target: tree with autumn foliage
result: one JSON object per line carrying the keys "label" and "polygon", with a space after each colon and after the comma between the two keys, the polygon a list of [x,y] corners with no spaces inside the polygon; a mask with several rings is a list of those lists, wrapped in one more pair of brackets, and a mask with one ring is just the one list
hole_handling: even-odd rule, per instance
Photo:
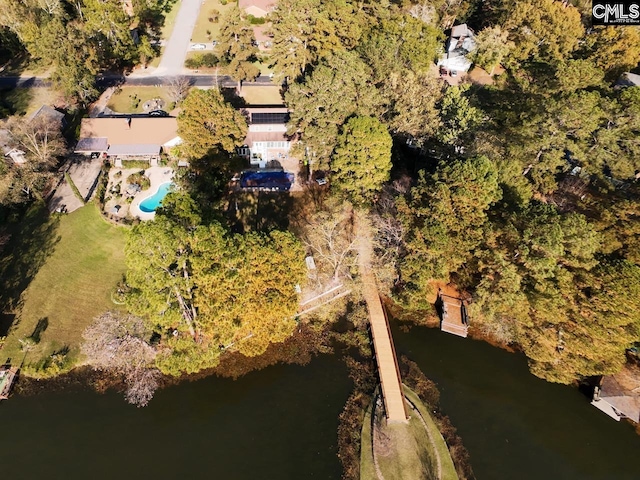
{"label": "tree with autumn foliage", "polygon": [[203,90],[194,88],[182,102],[182,111],[178,118],[178,132],[183,142],[180,147],[183,154],[193,159],[198,159],[222,151],[230,153],[234,151],[236,147],[243,144],[248,129],[245,117],[237,110],[227,103],[219,90],[215,89]]}

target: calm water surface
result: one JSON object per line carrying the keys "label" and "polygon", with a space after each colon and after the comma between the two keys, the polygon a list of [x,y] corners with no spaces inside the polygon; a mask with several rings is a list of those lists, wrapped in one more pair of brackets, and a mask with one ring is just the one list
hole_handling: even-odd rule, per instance
{"label": "calm water surface", "polygon": [[0,405],[0,429],[4,454],[0,466],[0,479],[141,479],[340,479],[341,469],[336,453],[338,417],[352,388],[345,366],[335,357],[325,356],[316,359],[308,366],[275,366],[248,375],[236,381],[212,377],[193,382],[186,382],[159,392],[148,407],[139,409],[126,404],[121,395],[115,393],[103,395],[80,389],[23,397],[15,395]]}
{"label": "calm water surface", "polygon": [[525,358],[521,355],[511,354],[481,342],[445,334],[435,329],[413,328],[409,334],[400,332],[397,327],[392,330],[398,355],[404,354],[417,363],[425,374],[437,383],[441,394],[441,407],[457,428],[470,454],[474,472],[479,480],[504,479],[550,479],[573,480],[600,479],[605,480],[640,479],[640,438],[628,424],[616,422],[590,405],[589,400],[575,388],[547,383],[529,374]]}
{"label": "calm water surface", "polygon": [[[0,479],[240,479],[264,480],[340,479],[341,470],[336,454],[336,433],[339,415],[352,387],[343,364],[336,356],[322,356],[305,366],[275,366],[248,375],[236,381],[212,377],[175,386],[159,392],[148,407],[140,409],[127,405],[118,393],[99,395],[89,390],[75,389],[32,396],[15,396],[0,405],[0,432],[4,454],[0,470]],[[589,405],[588,400],[574,388],[546,383],[529,374],[524,358],[469,339],[462,339],[430,329],[414,328],[409,335],[394,328],[397,353],[409,355],[440,388],[442,407],[459,431],[471,456],[472,465],[479,480],[574,479],[640,479],[640,439],[629,425],[615,422]]]}

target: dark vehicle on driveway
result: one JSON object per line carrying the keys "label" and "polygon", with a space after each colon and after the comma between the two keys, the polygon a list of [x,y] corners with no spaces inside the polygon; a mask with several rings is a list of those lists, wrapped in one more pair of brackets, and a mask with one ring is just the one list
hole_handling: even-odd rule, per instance
{"label": "dark vehicle on driveway", "polygon": [[150,114],[148,115],[153,116],[164,117],[168,117],[169,115],[166,111],[160,110],[155,110],[148,113]]}

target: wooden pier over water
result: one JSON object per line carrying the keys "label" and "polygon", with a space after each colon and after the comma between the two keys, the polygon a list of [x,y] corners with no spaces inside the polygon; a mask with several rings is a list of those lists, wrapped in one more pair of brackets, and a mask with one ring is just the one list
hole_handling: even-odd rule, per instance
{"label": "wooden pier over water", "polygon": [[397,358],[387,317],[380,298],[375,277],[370,267],[373,248],[371,238],[364,234],[370,229],[359,228],[360,239],[359,258],[360,273],[362,280],[364,298],[368,307],[372,335],[387,422],[392,423],[400,422],[404,423],[408,421]]}

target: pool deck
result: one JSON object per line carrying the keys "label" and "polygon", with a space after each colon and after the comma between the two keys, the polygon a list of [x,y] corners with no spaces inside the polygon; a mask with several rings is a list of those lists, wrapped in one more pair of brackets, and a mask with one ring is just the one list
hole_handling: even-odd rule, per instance
{"label": "pool deck", "polygon": [[140,203],[147,198],[155,194],[161,184],[171,181],[174,175],[174,171],[168,167],[150,167],[146,169],[145,174],[150,180],[151,186],[148,190],[142,191],[136,194],[129,208],[129,212],[132,217],[137,217],[143,220],[152,220],[155,216],[155,212],[146,213],[140,210]]}

